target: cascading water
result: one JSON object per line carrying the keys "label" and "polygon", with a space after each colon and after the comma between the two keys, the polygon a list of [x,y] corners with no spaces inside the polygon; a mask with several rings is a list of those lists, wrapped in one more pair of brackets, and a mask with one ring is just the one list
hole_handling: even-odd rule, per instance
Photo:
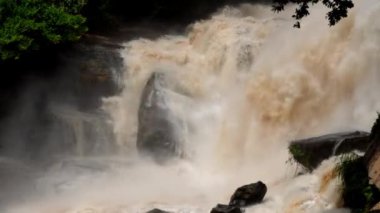
{"label": "cascading water", "polygon": [[[247,209],[246,212],[323,212],[336,209],[339,205],[339,181],[334,172],[335,159],[326,160],[314,173],[295,176],[295,166],[286,162],[288,158],[287,143],[293,139],[344,130],[357,129],[368,130],[376,116],[376,110],[380,109],[379,85],[380,77],[380,25],[377,21],[380,17],[380,3],[376,0],[364,0],[356,2],[349,16],[334,27],[329,27],[322,14],[326,12],[322,7],[313,8],[313,15],[302,21],[302,29],[292,29],[292,20],[288,20],[289,14],[272,14],[267,6],[255,5],[242,5],[237,8],[226,8],[209,19],[192,24],[185,35],[172,35],[153,40],[138,39],[128,42],[121,53],[124,59],[124,89],[120,95],[105,100],[103,108],[112,116],[115,138],[119,148],[117,156],[92,159],[77,159],[78,164],[62,163],[46,172],[37,182],[34,199],[25,200],[7,208],[5,212],[14,213],[35,212],[80,213],[143,212],[155,207],[178,212],[207,212],[217,203],[227,202],[232,192],[239,186],[260,180],[267,183],[269,191],[263,203]],[[183,124],[178,129],[185,144],[185,157],[175,160],[167,165],[158,165],[139,156],[136,149],[137,115],[141,94],[147,80],[154,71],[163,72],[169,78],[165,94],[169,100],[168,107]]]}

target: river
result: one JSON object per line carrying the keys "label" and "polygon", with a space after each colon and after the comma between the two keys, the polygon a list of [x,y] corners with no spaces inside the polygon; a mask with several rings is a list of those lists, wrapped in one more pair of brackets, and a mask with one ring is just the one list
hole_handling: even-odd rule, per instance
{"label": "river", "polygon": [[[303,173],[301,168],[289,160],[287,145],[292,140],[340,131],[355,130],[369,130],[380,108],[379,86],[380,76],[380,2],[376,0],[355,1],[355,6],[346,18],[331,28],[325,19],[326,9],[318,4],[312,8],[311,15],[302,21],[300,29],[292,28],[295,21],[291,19],[292,7],[280,14],[274,14],[267,5],[243,4],[239,6],[222,8],[209,18],[191,24],[184,33],[174,33],[152,39],[136,38],[123,43],[120,55],[122,59],[122,74],[116,77],[122,88],[116,95],[104,98],[99,108],[105,116],[70,113],[59,107],[53,109],[75,130],[73,134],[77,137],[83,134],[83,122],[91,123],[101,129],[109,125],[113,133],[98,132],[91,138],[103,136],[95,152],[83,156],[85,146],[79,143],[76,154],[63,157],[43,169],[34,169],[15,160],[3,159],[18,171],[32,170],[25,179],[33,179],[32,185],[20,186],[23,196],[10,199],[4,206],[4,213],[142,213],[155,207],[179,213],[200,213],[207,212],[218,203],[226,203],[234,190],[241,185],[261,180],[268,185],[268,192],[262,203],[246,209],[247,213],[346,212],[339,208],[340,181],[332,171],[339,158],[333,158],[326,161],[312,173]],[[136,148],[137,117],[141,93],[152,72],[163,72],[168,78],[168,86],[165,93],[169,101],[168,106],[180,123],[177,130],[184,143],[185,156],[164,165],[159,165],[139,155]],[[113,148],[108,148],[103,144],[110,141]]]}

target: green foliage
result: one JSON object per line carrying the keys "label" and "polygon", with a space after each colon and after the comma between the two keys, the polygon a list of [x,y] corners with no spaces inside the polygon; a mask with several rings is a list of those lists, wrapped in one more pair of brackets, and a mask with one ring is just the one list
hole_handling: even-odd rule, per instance
{"label": "green foliage", "polygon": [[344,202],[345,207],[348,207],[354,211],[352,212],[368,212],[372,206],[379,202],[380,198],[380,191],[373,185],[369,184],[368,174],[363,158],[352,154],[348,154],[343,156],[340,161],[337,167],[338,173],[342,180],[343,185],[342,188],[342,195]]}
{"label": "green foliage", "polygon": [[301,0],[303,1],[297,0],[273,0],[274,4],[273,5],[273,10],[277,12],[284,10],[284,6],[290,3],[295,3],[298,7],[295,11],[295,13],[292,17],[296,19],[297,21],[294,26],[295,27],[299,28],[300,26],[299,20],[309,15],[309,9],[310,5],[314,5],[320,2],[325,6],[330,9],[326,16],[329,22],[330,26],[334,25],[340,21],[343,18],[347,17],[348,11],[349,9],[353,8],[354,4],[353,4],[352,0]]}
{"label": "green foliage", "polygon": [[7,60],[18,59],[24,54],[47,47],[67,42],[71,42],[79,40],[82,34],[87,31],[85,24],[86,19],[82,16],[76,13],[80,10],[81,4],[72,5],[70,0],[62,1],[56,5],[54,1],[34,0],[24,0],[20,1],[10,0],[0,0],[0,29],[0,60]]}
{"label": "green foliage", "polygon": [[313,168],[311,160],[311,156],[308,153],[304,152],[300,146],[301,145],[295,144],[291,144],[288,149],[294,160],[298,162],[308,170],[311,171]]}
{"label": "green foliage", "polygon": [[88,2],[88,0],[47,0],[47,2],[49,2],[54,5],[64,9],[67,12],[71,14],[80,14],[83,8]]}

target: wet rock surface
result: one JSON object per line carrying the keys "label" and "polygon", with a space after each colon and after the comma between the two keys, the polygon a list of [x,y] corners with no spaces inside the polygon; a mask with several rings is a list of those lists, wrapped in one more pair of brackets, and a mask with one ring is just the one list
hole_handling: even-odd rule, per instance
{"label": "wet rock surface", "polygon": [[260,203],[263,199],[267,191],[267,187],[266,186],[263,182],[259,181],[258,182],[242,186],[237,189],[231,197],[230,200],[229,205],[232,206],[244,207],[255,204]]}
{"label": "wet rock surface", "polygon": [[369,147],[365,155],[365,159],[364,157],[368,171],[368,175],[371,183],[375,185],[376,185],[376,187],[380,189],[380,114],[372,128],[370,138],[371,145]]}
{"label": "wet rock surface", "polygon": [[245,211],[241,208],[243,208],[260,203],[263,199],[267,191],[267,187],[266,186],[263,182],[259,181],[258,182],[245,185],[242,186],[235,190],[235,191],[231,197],[228,205],[223,204],[219,204],[211,210],[211,213],[241,213]]}
{"label": "wet rock surface", "polygon": [[153,209],[145,213],[172,213],[164,210],[163,210],[155,208],[156,209]]}
{"label": "wet rock surface", "polygon": [[79,44],[77,44],[71,51],[62,53],[61,59],[62,63],[62,73],[59,77],[61,81],[60,84],[73,86],[65,93],[62,94],[69,98],[74,99],[78,102],[80,107],[86,110],[90,108],[92,109],[97,108],[102,104],[101,97],[111,96],[121,91],[121,83],[119,82],[121,78],[123,64],[123,60],[120,54],[120,50],[124,47],[110,38],[96,35],[86,35]]}
{"label": "wet rock surface", "polygon": [[370,143],[369,137],[369,133],[360,131],[354,131],[352,132],[347,132],[331,134],[299,140],[292,141],[289,146],[289,150],[293,156],[294,160],[302,165],[310,171],[316,168],[323,160],[327,159],[332,156],[351,152],[356,150],[364,152],[366,151]]}
{"label": "wet rock surface", "polygon": [[177,155],[179,151],[179,141],[175,129],[175,119],[170,110],[168,104],[168,100],[164,90],[165,86],[165,75],[162,73],[154,72],[147,82],[142,94],[138,114],[138,124],[137,147],[141,154],[150,156],[159,163],[164,162],[168,159]]}
{"label": "wet rock surface", "polygon": [[21,94],[14,94],[15,103],[4,118],[0,120],[0,156],[26,160],[39,161],[70,155],[77,155],[82,156],[115,151],[115,146],[110,117],[101,107],[103,103],[103,98],[109,96],[117,94],[122,89],[119,77],[122,73],[123,61],[119,52],[123,47],[115,39],[94,35],[87,35],[79,42],[61,51],[53,69],[49,71],[50,75],[26,75],[23,85],[19,89]]}
{"label": "wet rock surface", "polygon": [[243,209],[242,211],[239,207],[236,206],[233,206],[221,204],[217,204],[217,206],[212,209],[211,212],[212,213],[243,213]]}

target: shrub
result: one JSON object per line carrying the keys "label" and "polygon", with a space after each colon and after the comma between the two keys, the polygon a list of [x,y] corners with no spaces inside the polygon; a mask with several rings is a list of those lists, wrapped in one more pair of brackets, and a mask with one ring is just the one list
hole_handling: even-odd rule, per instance
{"label": "shrub", "polygon": [[7,60],[14,60],[19,59],[22,55],[54,45],[80,40],[81,35],[87,31],[85,24],[86,20],[83,16],[79,15],[80,4],[74,5],[62,4],[69,1],[61,1],[61,4],[55,4],[54,1],[34,0],[0,0],[0,31],[0,59],[4,61]]}

